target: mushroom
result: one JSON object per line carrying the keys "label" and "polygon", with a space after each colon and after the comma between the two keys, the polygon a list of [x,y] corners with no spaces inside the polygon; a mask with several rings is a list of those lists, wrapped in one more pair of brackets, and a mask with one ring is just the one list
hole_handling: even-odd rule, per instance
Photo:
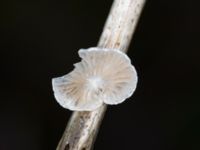
{"label": "mushroom", "polygon": [[51,79],[53,87],[54,95],[57,101],[61,106],[70,110],[77,111],[91,111],[96,109],[104,103],[108,104],[113,105],[121,103],[131,96],[134,92],[136,88],[137,82],[137,74],[135,68],[131,64],[129,57],[124,53],[118,50],[114,49],[101,48],[95,47],[85,49],[81,49],[77,52],[82,59],[81,62],[74,64],[75,67],[73,71],[68,74],[61,77]]}

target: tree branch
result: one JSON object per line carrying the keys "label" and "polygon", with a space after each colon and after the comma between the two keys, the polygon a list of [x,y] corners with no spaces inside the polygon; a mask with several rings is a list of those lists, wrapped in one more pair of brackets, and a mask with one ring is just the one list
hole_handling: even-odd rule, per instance
{"label": "tree branch", "polygon": [[[143,7],[146,0],[114,0],[112,7],[105,25],[97,47],[111,48],[118,49],[124,52],[126,52],[130,43],[131,39]],[[71,117],[62,137],[58,145],[57,150],[91,150],[97,134],[97,133],[107,107],[104,103],[101,107],[94,111],[74,112]]]}

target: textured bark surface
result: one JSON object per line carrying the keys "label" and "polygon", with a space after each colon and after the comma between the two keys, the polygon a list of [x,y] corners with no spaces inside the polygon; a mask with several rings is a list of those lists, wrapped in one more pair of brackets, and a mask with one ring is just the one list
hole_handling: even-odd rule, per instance
{"label": "textured bark surface", "polygon": [[[118,49],[124,52],[126,52],[130,43],[131,39],[143,7],[146,0],[115,0],[113,4],[104,28],[97,47],[113,48]],[[104,105],[94,111],[82,112],[74,112],[66,128],[57,148],[57,150],[91,150],[97,134],[97,133],[107,107],[108,106]]]}
{"label": "textured bark surface", "polygon": [[133,32],[135,31],[138,20],[145,2],[145,0],[115,0],[112,6],[110,13],[106,22],[105,26],[98,44],[99,47],[114,48],[119,49],[122,51],[126,52],[128,49],[128,47],[132,38]]}

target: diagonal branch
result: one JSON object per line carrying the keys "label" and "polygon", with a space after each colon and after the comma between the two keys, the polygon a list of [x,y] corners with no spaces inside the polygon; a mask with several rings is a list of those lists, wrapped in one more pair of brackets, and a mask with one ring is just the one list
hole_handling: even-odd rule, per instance
{"label": "diagonal branch", "polygon": [[[126,52],[130,43],[140,15],[145,2],[145,0],[114,0],[112,7],[105,25],[97,47],[113,48],[118,49],[124,52]],[[74,112],[71,117],[62,137],[58,145],[57,150],[91,150],[98,132],[99,127],[104,116],[105,111],[107,106],[104,103],[101,107],[94,111]]]}

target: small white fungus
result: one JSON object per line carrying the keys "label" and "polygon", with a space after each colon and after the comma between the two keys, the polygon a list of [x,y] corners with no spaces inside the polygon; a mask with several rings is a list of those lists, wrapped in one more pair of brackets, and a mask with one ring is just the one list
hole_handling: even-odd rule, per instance
{"label": "small white fungus", "polygon": [[114,104],[118,104],[124,101],[133,94],[136,88],[137,82],[137,74],[135,68],[131,64],[129,57],[124,53],[118,50],[101,48],[93,47],[95,48],[84,49],[80,49],[78,53],[81,58],[82,58],[81,62],[74,64],[75,67],[73,71],[68,74],[61,77],[55,78],[52,81],[54,94],[57,101],[62,107],[72,110],[77,111],[91,111],[96,109],[104,103],[112,105]]}

